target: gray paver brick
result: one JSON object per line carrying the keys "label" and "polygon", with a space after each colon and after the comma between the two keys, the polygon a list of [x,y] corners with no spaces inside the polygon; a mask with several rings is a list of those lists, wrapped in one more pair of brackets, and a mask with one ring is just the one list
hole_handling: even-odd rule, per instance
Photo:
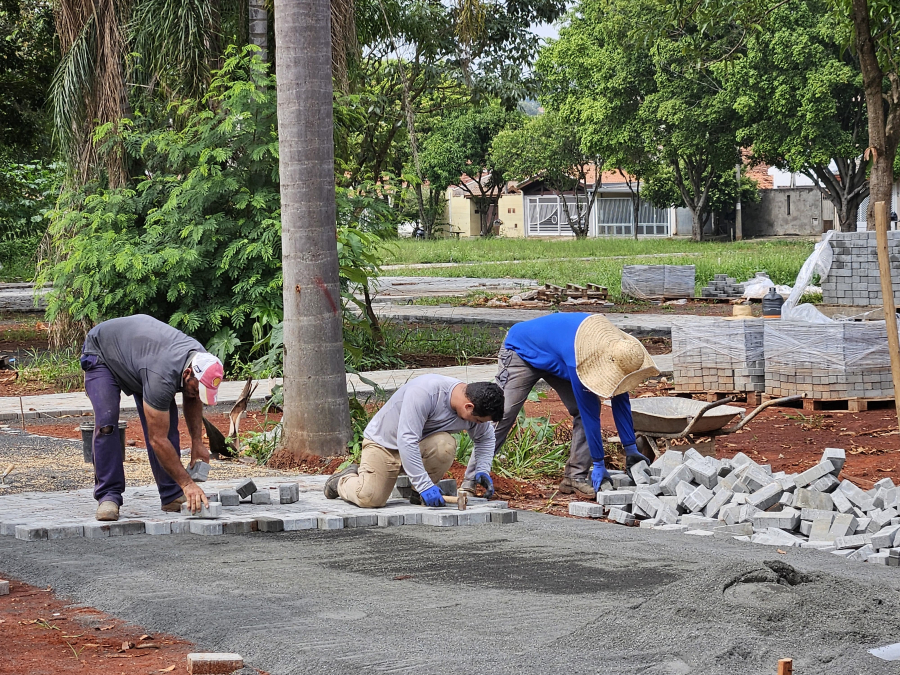
{"label": "gray paver brick", "polygon": [[44,527],[32,525],[18,525],[15,529],[15,538],[24,541],[32,541],[47,540],[47,529]]}
{"label": "gray paver brick", "polygon": [[437,511],[427,510],[422,515],[422,525],[442,527],[455,526],[458,524],[458,511]]}
{"label": "gray paver brick", "polygon": [[257,491],[252,493],[251,498],[251,503],[257,505],[266,505],[271,504],[271,499],[268,489],[263,491]]}
{"label": "gray paver brick", "polygon": [[345,522],[344,526],[347,528],[357,528],[374,527],[378,525],[378,518],[377,514],[365,513],[355,514],[345,516]]}
{"label": "gray paver brick", "polygon": [[279,498],[279,504],[285,504],[296,503],[299,499],[299,484],[295,483],[290,483],[286,484],[279,484],[278,488]]}
{"label": "gray paver brick", "polygon": [[59,524],[61,525],[47,526],[47,539],[52,540],[69,538],[82,537],[84,536],[84,530],[83,525],[79,524]]}
{"label": "gray paver brick", "polygon": [[315,513],[307,514],[289,514],[282,517],[285,531],[294,531],[308,529],[317,529],[319,525],[318,520],[321,514]]}
{"label": "gray paver brick", "polygon": [[0,596],[8,595],[10,591],[10,586],[9,581],[5,580],[0,580]]}
{"label": "gray paver brick", "polygon": [[491,522],[491,511],[486,510],[482,511],[468,511],[458,512],[458,523],[460,526],[469,525],[479,525]]}
{"label": "gray paver brick", "polygon": [[254,482],[250,477],[242,480],[235,486],[235,490],[241,498],[246,498],[256,492],[257,488]]}
{"label": "gray paver brick", "polygon": [[603,506],[601,505],[588,502],[569,502],[569,514],[575,516],[584,517],[599,518],[603,516]]}
{"label": "gray paver brick", "polygon": [[417,510],[415,511],[408,511],[403,513],[403,525],[418,525],[422,524],[422,512]]}
{"label": "gray paver brick", "polygon": [[219,491],[219,501],[223,507],[230,507],[239,506],[241,497],[235,489],[224,489]]}
{"label": "gray paver brick", "polygon": [[149,520],[144,522],[145,528],[145,534],[150,535],[169,535],[172,533],[171,526],[171,521],[151,521]]}
{"label": "gray paver brick", "polygon": [[193,519],[188,522],[190,523],[189,528],[191,534],[204,535],[221,535],[223,532],[223,523],[220,521],[205,519]]}
{"label": "gray paver brick", "polygon": [[283,519],[269,516],[260,516],[256,519],[257,529],[260,532],[279,532],[284,530]]}
{"label": "gray paver brick", "polygon": [[109,537],[110,533],[110,523],[94,522],[96,523],[85,523],[83,526],[83,536],[90,539],[103,538]]}
{"label": "gray paver brick", "polygon": [[233,520],[231,521],[226,521],[222,523],[222,530],[223,534],[242,534],[256,531],[256,520]]}
{"label": "gray paver brick", "polygon": [[344,529],[345,520],[343,516],[329,515],[322,515],[318,517],[318,529],[326,530],[339,529]]}
{"label": "gray paver brick", "polygon": [[491,523],[508,524],[517,522],[517,510],[510,510],[505,509],[501,510],[491,510]]}

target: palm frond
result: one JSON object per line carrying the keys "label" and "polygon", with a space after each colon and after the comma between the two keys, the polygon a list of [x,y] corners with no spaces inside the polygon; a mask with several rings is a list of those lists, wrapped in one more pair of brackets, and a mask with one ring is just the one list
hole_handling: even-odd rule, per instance
{"label": "palm frond", "polygon": [[218,32],[218,17],[213,4],[207,0],[141,0],[135,4],[128,27],[129,40],[140,57],[140,67],[146,73],[151,73],[158,78],[168,95],[195,97],[201,93],[208,82],[211,70],[210,64],[221,56],[221,37]]}
{"label": "palm frond", "polygon": [[55,138],[66,156],[71,156],[76,150],[75,145],[83,140],[85,115],[89,93],[92,89],[95,81],[96,25],[92,15],[84,24],[67,51],[63,53],[60,63],[52,78],[48,99],[52,108],[52,114]]}

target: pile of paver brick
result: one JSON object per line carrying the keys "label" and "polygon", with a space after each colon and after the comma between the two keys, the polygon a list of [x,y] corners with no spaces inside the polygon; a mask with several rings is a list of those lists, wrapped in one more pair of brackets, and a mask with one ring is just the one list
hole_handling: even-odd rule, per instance
{"label": "pile of paver brick", "polygon": [[765,392],[776,397],[800,394],[813,399],[874,398],[890,398],[894,396],[886,327],[884,321],[818,324],[781,320],[765,321],[764,333],[765,353]]}
{"label": "pile of paver brick", "polygon": [[[0,535],[30,541],[76,537],[95,538],[136,534],[159,535],[182,534],[213,535],[317,529],[325,530],[410,525],[452,526],[515,523],[518,515],[505,501],[470,498],[466,511],[412,505],[398,496],[379,509],[362,509],[339,500],[326,500],[322,490],[325,477],[304,476],[297,480],[271,479],[244,480],[203,485],[210,504],[194,516],[183,508],[181,514],[161,512],[156,486],[126,489],[119,522],[97,522],[93,516],[96,505],[89,489],[63,493],[23,493],[4,497],[0,504]],[[440,483],[445,494],[456,493],[456,481],[449,479]]]}
{"label": "pile of paver brick", "polygon": [[691,448],[685,453],[669,450],[649,465],[642,461],[631,469],[631,478],[622,472],[612,476],[613,489],[598,492],[597,503],[571,502],[569,508],[570,515],[610,519],[623,524],[703,536],[728,536],[738,540],[781,547],[808,547],[830,552],[850,559],[891,566],[900,566],[900,489],[887,477],[867,491],[839,477],[845,461],[845,450],[827,448],[818,464],[801,473],[772,472],[768,465],[759,465],[744,453],[722,460],[703,456]]}
{"label": "pile of paver brick", "polygon": [[745,288],[743,283],[738,283],[735,279],[724,274],[716,274],[714,280],[710,281],[709,284],[701,289],[701,297],[710,298],[720,298],[727,299],[743,297]]}
{"label": "pile of paver brick", "polygon": [[692,298],[695,294],[695,265],[627,265],[623,267],[621,282],[622,294],[640,299]]}
{"label": "pile of paver brick", "polygon": [[672,321],[672,352],[674,380],[679,391],[694,392],[732,392],[765,391],[765,366],[762,319],[750,319],[728,320],[724,319],[707,323],[685,320]]}
{"label": "pile of paver brick", "polygon": [[[882,305],[882,297],[877,257],[875,232],[866,231],[862,232],[834,232],[830,242],[833,253],[833,260],[829,273],[822,283],[823,301],[827,304],[862,306]],[[889,253],[892,279],[900,276],[900,231],[888,231]],[[895,285],[894,296],[894,304],[900,304],[900,288]]]}

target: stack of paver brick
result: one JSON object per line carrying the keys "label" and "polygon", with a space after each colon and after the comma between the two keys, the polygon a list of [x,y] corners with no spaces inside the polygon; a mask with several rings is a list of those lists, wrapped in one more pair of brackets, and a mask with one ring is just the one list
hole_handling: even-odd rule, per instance
{"label": "stack of paver brick", "polygon": [[849,559],[890,566],[900,566],[900,489],[887,477],[866,492],[848,480],[838,479],[845,460],[844,449],[827,448],[818,464],[798,474],[773,473],[768,465],[760,465],[741,452],[729,461],[706,457],[691,449],[684,453],[668,450],[650,465],[641,462],[632,468],[633,480],[621,472],[612,476],[614,489],[598,492],[597,503],[570,502],[570,515],[600,518],[604,516],[618,523],[703,536],[725,536],[744,541],[781,547],[800,547],[820,549]]}
{"label": "stack of paver brick", "polygon": [[743,297],[745,289],[743,283],[738,283],[735,279],[724,274],[716,274],[714,280],[710,281],[709,284],[701,289],[701,297],[710,298],[721,298],[726,299]]}
{"label": "stack of paver brick", "polygon": [[743,319],[737,320],[721,319],[702,323],[688,320],[677,320],[672,323],[672,351],[674,380],[679,391],[692,392],[763,392],[765,388],[765,367],[763,341],[763,319]]}
{"label": "stack of paver brick", "polygon": [[623,268],[621,280],[621,289],[623,294],[639,299],[690,298],[695,296],[695,265],[627,265]]}
{"label": "stack of paver brick", "polygon": [[776,397],[800,394],[813,399],[890,398],[894,396],[885,322],[841,322],[818,324],[780,320],[765,321],[764,337],[765,349],[765,392]]}
{"label": "stack of paver brick", "polygon": [[[823,301],[828,304],[863,306],[882,305],[882,298],[875,240],[875,232],[835,232],[832,237],[833,262],[830,271],[822,284]],[[900,277],[900,231],[888,231],[889,253],[892,279]],[[900,288],[895,284],[894,295],[894,304],[900,304]]]}

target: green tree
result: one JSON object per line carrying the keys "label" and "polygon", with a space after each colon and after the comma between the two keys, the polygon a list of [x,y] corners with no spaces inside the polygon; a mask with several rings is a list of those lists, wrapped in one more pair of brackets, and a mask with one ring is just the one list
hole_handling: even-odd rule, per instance
{"label": "green tree", "polygon": [[684,205],[692,212],[692,238],[701,240],[703,224],[710,209],[710,196],[717,177],[734,165],[736,157],[735,136],[738,120],[731,97],[725,88],[720,70],[697,71],[685,56],[680,40],[666,36],[647,40],[637,38],[657,10],[653,0],[583,0],[572,14],[569,24],[560,31],[560,38],[542,55],[538,67],[544,76],[546,101],[581,129],[586,147],[600,149],[611,139],[621,139],[627,150],[616,164],[635,167],[647,166],[649,159],[668,169]]}
{"label": "green tree", "polygon": [[496,166],[505,168],[505,176],[517,181],[532,180],[542,181],[560,199],[569,226],[576,238],[586,238],[589,232],[591,215],[599,184],[593,185],[594,189],[588,192],[589,180],[592,176],[595,182],[599,181],[604,160],[600,155],[584,153],[581,135],[577,129],[555,113],[547,113],[528,119],[519,127],[502,130],[493,140],[491,154]]}
{"label": "green tree", "polygon": [[58,57],[53,41],[54,29],[52,3],[35,0],[19,0],[0,3],[0,158],[11,160],[45,158],[52,154],[49,141],[49,125],[45,110],[46,94]]}
{"label": "green tree", "polygon": [[[880,201],[890,203],[900,135],[900,14],[896,0],[827,0],[829,9],[833,11],[842,24],[836,35],[857,55],[862,76],[868,122],[868,144],[863,157],[869,163],[869,182],[870,200],[867,218],[870,229],[874,227],[873,205]],[[782,4],[783,0],[745,0],[741,2],[722,0],[686,4],[678,0],[654,0],[655,12],[644,28],[644,33],[650,36],[691,34],[691,40],[683,40],[684,54],[702,68],[712,63],[731,60],[750,35],[767,29],[770,18]],[[710,27],[728,26],[734,45],[725,53],[711,53],[707,48]],[[702,25],[701,31],[690,29]]]}
{"label": "green tree", "polygon": [[[487,106],[469,109],[438,123],[423,143],[421,158],[423,172],[434,190],[444,190],[451,185],[457,185],[471,196],[479,210],[481,235],[488,236],[491,230],[490,212],[494,211],[504,184],[504,168],[491,153],[491,146],[498,133],[506,127],[519,124],[522,116],[519,112],[507,110],[497,104]],[[460,180],[465,175],[472,180]]]}
{"label": "green tree", "polygon": [[[769,15],[765,31],[750,34],[746,40],[746,50],[735,59],[727,81],[745,125],[737,133],[743,144],[752,147],[754,160],[806,175],[835,207],[841,231],[855,231],[858,207],[869,193],[865,162],[862,157],[867,134],[865,105],[858,57],[842,47],[847,29],[822,0],[806,0],[778,7]],[[833,163],[837,170],[837,176],[830,167]]]}

